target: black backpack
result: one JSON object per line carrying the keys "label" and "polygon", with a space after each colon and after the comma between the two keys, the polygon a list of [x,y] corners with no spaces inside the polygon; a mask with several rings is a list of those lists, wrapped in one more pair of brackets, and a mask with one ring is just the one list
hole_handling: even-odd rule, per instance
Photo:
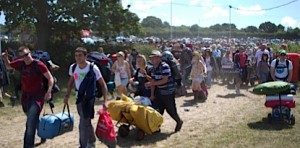
{"label": "black backpack", "polygon": [[181,74],[178,68],[177,64],[176,59],[173,58],[172,55],[169,55],[173,53],[171,53],[166,52],[162,54],[161,60],[169,65],[170,69],[171,69],[172,77],[176,80],[182,79],[181,78]]}
{"label": "black backpack", "polygon": [[94,51],[95,52],[90,52],[87,56],[87,61],[94,63],[99,69],[103,78],[106,83],[110,81],[111,81],[111,74],[112,74],[111,70],[111,66],[109,62],[109,58],[103,54],[102,54],[98,52]]}

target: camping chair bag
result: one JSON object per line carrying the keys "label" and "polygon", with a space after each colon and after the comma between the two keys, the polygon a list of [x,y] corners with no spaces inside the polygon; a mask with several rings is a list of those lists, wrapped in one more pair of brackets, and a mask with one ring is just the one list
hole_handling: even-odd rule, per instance
{"label": "camping chair bag", "polygon": [[273,82],[269,82],[260,84],[254,87],[253,92],[253,93],[261,95],[268,95],[283,94],[283,92],[284,92],[290,89],[290,83],[279,81],[275,81]]}

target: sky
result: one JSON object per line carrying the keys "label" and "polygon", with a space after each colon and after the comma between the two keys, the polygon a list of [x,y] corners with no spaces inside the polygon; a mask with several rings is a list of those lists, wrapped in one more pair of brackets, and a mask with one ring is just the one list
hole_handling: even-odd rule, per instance
{"label": "sky", "polygon": [[[179,26],[183,25],[190,26],[196,24],[202,27],[208,27],[216,24],[231,23],[235,24],[238,29],[245,28],[250,25],[258,27],[261,23],[269,21],[277,25],[281,24],[286,27],[293,27],[291,28],[300,27],[300,0],[122,0],[123,7],[125,8],[129,5],[131,5],[129,9],[132,12],[136,13],[141,20],[140,21],[148,16],[154,16],[161,19],[163,22],[165,21],[169,22],[172,26]],[[279,6],[284,4],[288,4],[286,5],[275,9],[267,10],[270,8]],[[229,5],[233,6],[230,10]]]}
{"label": "sky", "polygon": [[[244,28],[251,25],[258,27],[261,23],[269,21],[276,24],[276,25],[281,24],[286,27],[300,27],[300,0],[122,0],[122,4],[126,9],[127,5],[132,5],[128,10],[137,14],[141,21],[148,16],[154,16],[160,18],[163,22],[165,21],[169,22],[173,26],[179,26],[183,25],[190,26],[196,24],[202,27],[208,27],[216,24],[231,23],[235,24],[238,29]],[[289,3],[290,2],[290,4],[271,10],[264,10],[267,9]],[[3,13],[0,17],[0,24],[4,24],[5,20]],[[238,11],[234,8],[240,9]],[[229,7],[231,5],[231,10]]]}

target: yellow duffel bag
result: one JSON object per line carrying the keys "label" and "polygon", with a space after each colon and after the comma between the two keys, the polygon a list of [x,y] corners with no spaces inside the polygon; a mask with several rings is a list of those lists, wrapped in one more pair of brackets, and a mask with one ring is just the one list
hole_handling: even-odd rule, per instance
{"label": "yellow duffel bag", "polygon": [[112,101],[108,103],[108,109],[107,109],[110,114],[112,119],[119,122],[127,123],[131,123],[133,120],[132,116],[130,114],[130,109],[133,104],[133,102],[127,102],[120,100],[115,100],[117,101]]}
{"label": "yellow duffel bag", "polygon": [[144,131],[145,133],[150,134],[159,130],[163,122],[163,118],[161,114],[152,108],[150,107],[138,104],[134,104],[131,108],[130,113],[133,119],[136,126],[137,127]]}

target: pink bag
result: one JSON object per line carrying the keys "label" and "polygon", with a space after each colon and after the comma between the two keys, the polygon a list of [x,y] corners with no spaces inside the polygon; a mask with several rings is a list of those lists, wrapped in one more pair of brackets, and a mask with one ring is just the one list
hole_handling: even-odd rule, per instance
{"label": "pink bag", "polygon": [[100,115],[98,121],[95,133],[99,140],[105,144],[109,147],[116,147],[116,142],[117,142],[116,138],[116,134],[114,130],[114,125],[111,118],[110,114],[106,111],[103,111],[103,109],[100,109],[99,112]]}

